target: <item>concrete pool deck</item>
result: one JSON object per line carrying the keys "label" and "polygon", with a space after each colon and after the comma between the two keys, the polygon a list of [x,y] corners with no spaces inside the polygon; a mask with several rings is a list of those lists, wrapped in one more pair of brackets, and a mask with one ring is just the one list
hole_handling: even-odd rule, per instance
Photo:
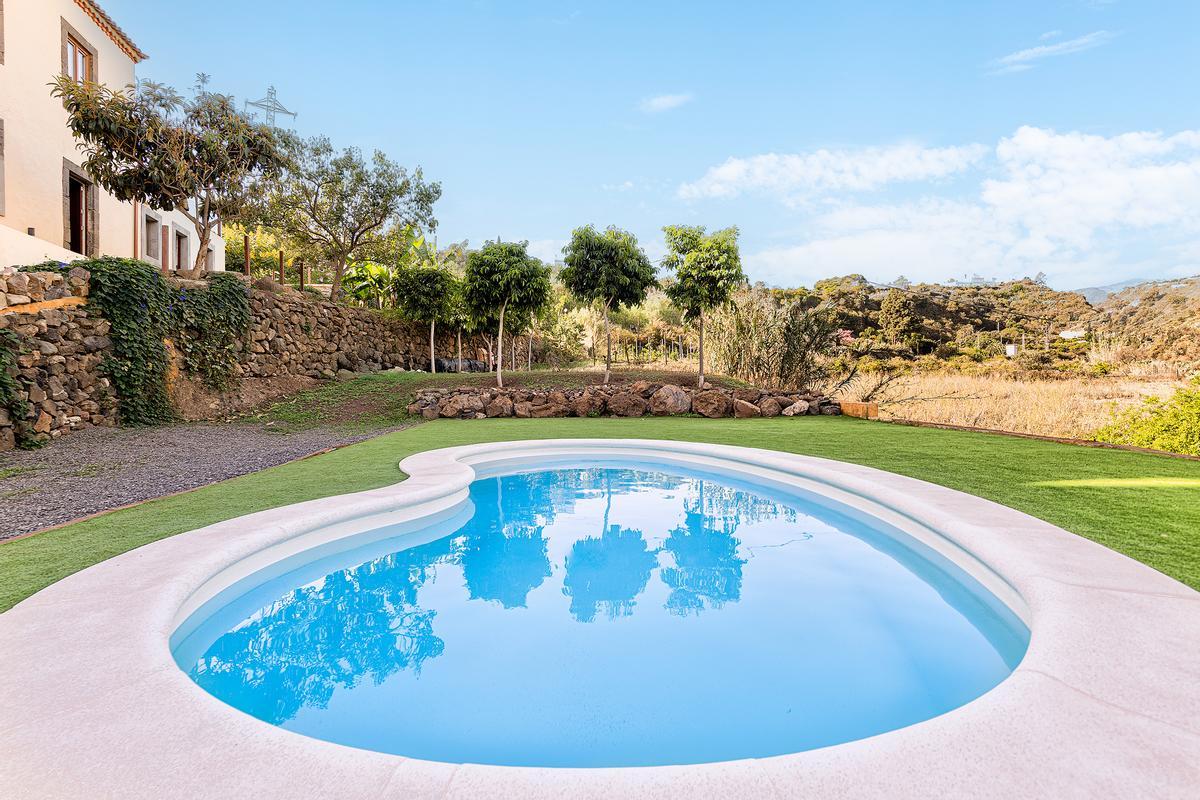
{"label": "concrete pool deck", "polygon": [[[155,542],[67,577],[0,615],[0,795],[6,798],[109,797],[397,797],[688,797],[1193,797],[1200,774],[1200,594],[1142,564],[1020,512],[933,484],[851,464],[750,448],[637,440],[550,440],[476,445],[420,453],[401,462],[410,479],[394,486],[265,511]],[[940,717],[855,742],[783,756],[693,766],[597,769],[539,769],[434,763],[351,748],[295,734],[245,715],[203,692],[174,664],[170,637],[193,613],[274,563],[384,524],[422,519],[461,504],[477,469],[505,469],[560,459],[632,458],[703,467],[806,488],[884,519],[971,573],[1025,620],[1033,633],[1027,655],[1011,676],[990,692]]]}

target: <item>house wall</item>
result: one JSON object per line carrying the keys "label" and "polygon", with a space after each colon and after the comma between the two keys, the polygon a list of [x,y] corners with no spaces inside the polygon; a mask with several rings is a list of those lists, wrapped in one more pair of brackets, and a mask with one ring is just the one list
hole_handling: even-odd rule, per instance
{"label": "house wall", "polygon": [[[60,102],[50,96],[49,84],[63,69],[64,31],[70,31],[93,51],[94,78],[112,87],[124,87],[135,82],[135,63],[75,0],[0,0],[0,54],[0,202],[0,225],[24,237],[43,241],[41,248],[9,235],[0,236],[0,266],[28,264],[31,251],[56,249],[63,261],[80,256],[67,250],[66,213],[64,206],[64,165],[80,166],[83,158],[66,123],[68,117]],[[87,255],[141,256],[142,221],[132,204],[120,202],[99,188],[94,192],[94,222]],[[189,235],[191,254],[195,255],[199,239],[190,223],[179,212],[157,212]],[[217,269],[224,269],[223,241],[212,243]]]}

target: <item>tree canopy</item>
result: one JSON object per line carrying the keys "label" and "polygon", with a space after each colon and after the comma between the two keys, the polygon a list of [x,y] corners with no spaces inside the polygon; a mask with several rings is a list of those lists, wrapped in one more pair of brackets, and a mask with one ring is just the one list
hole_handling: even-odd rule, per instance
{"label": "tree canopy", "polygon": [[[546,303],[550,295],[550,269],[527,253],[527,243],[488,242],[479,250],[468,254],[464,284],[464,300],[473,317],[484,320],[496,315],[498,333],[497,350],[502,353],[506,313],[525,319]],[[503,358],[496,358],[497,386],[503,386],[502,369]]]}
{"label": "tree canopy", "polygon": [[338,297],[347,262],[364,246],[380,237],[389,221],[394,227],[411,226],[426,230],[437,228],[432,206],[441,195],[440,183],[426,182],[419,166],[411,173],[377,150],[369,163],[357,148],[347,148],[338,153],[326,137],[316,137],[294,143],[290,151],[290,166],[283,178],[265,187],[265,199],[261,209],[262,220],[294,240],[318,251],[333,264],[332,298]]}
{"label": "tree canopy", "polygon": [[704,312],[728,302],[734,290],[746,283],[737,243],[738,229],[732,226],[706,235],[704,226],[666,226],[664,230],[668,251],[662,266],[675,272],[675,280],[666,287],[668,298],[683,310],[687,317],[697,319],[699,331],[699,368],[698,385],[704,385],[704,342],[703,319]]}
{"label": "tree canopy", "polygon": [[242,216],[253,181],[275,178],[285,161],[282,143],[287,137],[265,125],[254,123],[238,112],[231,97],[207,91],[202,80],[191,98],[184,98],[171,88],[150,82],[119,90],[62,75],[55,79],[51,94],[61,100],[68,115],[68,125],[85,157],[83,168],[102,187],[120,201],[138,201],[156,209],[180,211],[195,227],[200,239],[193,269],[203,270],[210,242],[219,220],[234,221]]}
{"label": "tree canopy", "polygon": [[603,306],[606,337],[605,382],[609,383],[611,368],[611,334],[609,326],[609,312],[641,304],[645,300],[648,289],[657,284],[654,268],[633,234],[612,226],[600,233],[592,224],[574,230],[570,241],[564,249],[565,265],[558,277],[572,294],[584,302],[598,302]]}

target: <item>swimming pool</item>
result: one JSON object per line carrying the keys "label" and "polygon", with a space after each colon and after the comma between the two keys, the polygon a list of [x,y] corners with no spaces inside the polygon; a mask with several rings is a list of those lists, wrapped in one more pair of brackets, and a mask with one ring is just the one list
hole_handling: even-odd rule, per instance
{"label": "swimming pool", "polygon": [[930,719],[975,699],[1005,679],[1017,667],[1029,644],[1029,630],[1017,613],[959,564],[890,522],[815,491],[714,468],[641,458],[559,457],[480,469],[465,498],[440,516],[374,527],[325,548],[305,549],[232,583],[187,616],[172,638],[174,660],[203,690],[256,718],[317,739],[432,761],[531,767],[617,767],[696,764],[794,753],[863,738]]}

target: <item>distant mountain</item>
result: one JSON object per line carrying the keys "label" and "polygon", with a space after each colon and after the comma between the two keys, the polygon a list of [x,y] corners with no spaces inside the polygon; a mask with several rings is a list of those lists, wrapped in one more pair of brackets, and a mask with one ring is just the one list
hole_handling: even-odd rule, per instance
{"label": "distant mountain", "polygon": [[1089,287],[1073,290],[1075,293],[1083,295],[1088,302],[1093,305],[1098,305],[1104,301],[1109,296],[1117,293],[1124,289],[1148,282],[1143,279],[1131,279],[1122,282],[1096,287]]}

